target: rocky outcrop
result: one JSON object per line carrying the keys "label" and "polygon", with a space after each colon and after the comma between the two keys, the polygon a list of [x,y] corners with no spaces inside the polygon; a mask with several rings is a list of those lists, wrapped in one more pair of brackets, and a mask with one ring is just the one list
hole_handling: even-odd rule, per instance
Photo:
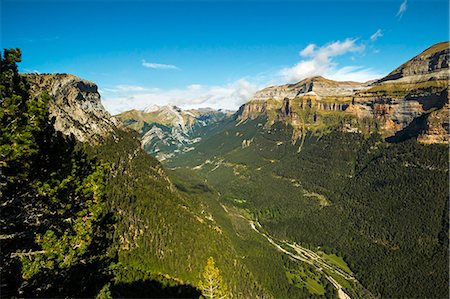
{"label": "rocky outcrop", "polygon": [[[357,132],[365,130],[359,126],[366,123],[372,126],[365,131],[371,131],[374,127],[387,138],[398,137],[404,135],[418,137],[419,141],[430,143],[445,143],[449,142],[448,119],[449,112],[448,97],[449,75],[449,42],[436,44],[402,65],[382,79],[364,83],[331,81],[322,77],[307,78],[295,84],[269,87],[257,92],[251,101],[241,107],[237,117],[240,122],[263,115],[268,119],[267,125],[272,125],[276,120],[288,123],[296,129],[303,128],[321,128],[328,127],[330,121],[340,117],[342,126],[346,131]],[[328,116],[329,112],[336,112],[333,117]],[[349,117],[356,119],[349,122]]]}
{"label": "rocky outcrop", "polygon": [[[355,93],[354,104],[349,110],[363,110],[379,122],[385,136],[394,136],[405,129],[409,130],[410,124],[420,117],[426,118],[432,111],[439,110],[444,114],[448,114],[449,62],[449,42],[434,45],[402,65],[383,78],[371,84],[369,89]],[[441,129],[441,137],[428,139],[438,142],[447,142]],[[443,122],[438,127],[443,128]],[[425,129],[418,126],[417,129]]]}
{"label": "rocky outcrop", "polygon": [[103,107],[98,90],[97,85],[93,83],[68,74],[28,74],[23,75],[30,87],[31,96],[36,97],[46,91],[51,97],[49,104],[50,117],[54,117],[54,123],[55,129],[66,135],[73,135],[78,141],[96,144],[100,142],[115,131],[120,125]]}
{"label": "rocky outcrop", "polygon": [[433,77],[437,79],[441,78],[446,79],[448,78],[449,61],[449,42],[443,42],[434,45],[424,51],[412,59],[400,66],[383,78],[377,81],[376,84],[394,80],[401,80],[399,82],[416,82],[428,80]]}
{"label": "rocky outcrop", "polygon": [[402,99],[388,98],[390,99],[366,99],[358,103],[349,106],[347,112],[354,114],[357,118],[372,118],[377,122],[382,133],[387,137],[392,135],[408,126],[414,119],[422,115],[425,111],[422,105],[417,101],[406,101]]}
{"label": "rocky outcrop", "polygon": [[238,119],[240,121],[244,121],[248,119],[254,119],[262,115],[266,115],[273,111],[275,111],[281,108],[282,102],[281,100],[267,100],[263,101],[257,100],[252,100],[247,103],[241,106],[237,113]]}
{"label": "rocky outcrop", "polygon": [[450,105],[448,102],[444,108],[436,111],[431,112],[426,119],[425,128],[418,138],[420,142],[431,144],[434,143],[450,143],[450,121],[449,117]]}

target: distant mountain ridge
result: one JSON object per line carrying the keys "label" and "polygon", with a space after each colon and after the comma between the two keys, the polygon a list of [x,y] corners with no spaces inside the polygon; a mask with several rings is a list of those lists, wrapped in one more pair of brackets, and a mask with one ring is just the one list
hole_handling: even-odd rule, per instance
{"label": "distant mountain ridge", "polygon": [[[384,77],[375,83],[381,83],[386,81],[402,79],[411,79],[408,81],[425,81],[434,78],[439,78],[448,79],[449,57],[449,42],[440,42],[428,48],[418,55],[400,66]],[[422,75],[424,77],[414,77]]]}
{"label": "distant mountain ridge", "polygon": [[191,150],[193,145],[203,138],[197,133],[211,125],[223,120],[231,116],[232,112],[207,108],[184,110],[176,106],[170,105],[161,106],[153,105],[141,110],[133,110],[127,111],[115,116],[125,126],[137,131],[142,137],[142,148],[149,153],[156,155],[158,159],[163,160],[178,152]]}
{"label": "distant mountain ridge", "polygon": [[115,116],[123,125],[139,132],[142,140],[142,146],[148,153],[153,154],[161,161],[195,148],[194,144],[213,131],[220,128],[220,123],[234,118],[238,124],[263,116],[268,120],[264,126],[268,128],[278,121],[291,125],[294,129],[292,138],[293,142],[305,135],[306,131],[312,131],[320,134],[337,130],[365,133],[378,132],[390,140],[403,140],[413,137],[424,143],[446,143],[450,142],[448,93],[449,77],[449,42],[436,43],[380,79],[366,82],[336,81],[319,76],[304,79],[296,83],[267,87],[257,92],[232,116],[232,112],[209,109],[200,109],[184,110],[175,106],[150,106],[142,110],[131,110]]}
{"label": "distant mountain ridge", "polygon": [[249,100],[265,100],[269,99],[282,100],[285,98],[293,98],[306,95],[325,96],[350,96],[359,90],[367,89],[369,84],[350,81],[335,81],[327,79],[321,76],[313,76],[315,77],[310,77],[293,84],[289,84],[278,86],[270,86],[259,91]]}

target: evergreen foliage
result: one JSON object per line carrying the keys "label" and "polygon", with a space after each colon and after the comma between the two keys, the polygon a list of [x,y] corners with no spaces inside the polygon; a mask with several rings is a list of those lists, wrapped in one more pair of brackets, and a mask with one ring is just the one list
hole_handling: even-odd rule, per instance
{"label": "evergreen foliage", "polygon": [[[160,163],[154,158],[139,149],[140,144],[138,134],[130,131],[116,131],[116,139],[110,138],[102,146],[88,148],[89,155],[108,162],[111,166],[111,171],[107,176],[105,189],[108,207],[116,213],[116,223],[113,246],[118,253],[118,266],[121,270],[115,272],[116,285],[134,285],[137,289],[150,281],[157,283],[170,294],[175,287],[174,282],[178,283],[181,293],[191,294],[193,290],[185,287],[189,285],[196,286],[203,270],[203,262],[211,255],[217,256],[217,264],[221,266],[222,277],[233,293],[246,297],[263,296],[268,293],[255,280],[246,265],[238,257],[234,245],[227,234],[222,233],[222,225],[210,209],[210,200],[211,190],[195,183],[194,192],[180,192],[167,176]],[[168,278],[162,279],[157,273],[166,274]],[[119,289],[114,289],[123,296]]]}
{"label": "evergreen foliage", "polygon": [[203,273],[203,280],[199,281],[198,285],[200,290],[205,298],[210,299],[224,299],[230,297],[226,286],[223,281],[222,277],[219,270],[215,265],[214,259],[211,257],[209,257]]}
{"label": "evergreen foliage", "polygon": [[[268,129],[263,127],[266,119],[255,119],[239,125],[231,123],[196,145],[196,150],[179,155],[165,165],[175,169],[174,173],[189,172],[200,177],[199,181],[207,181],[210,188],[221,194],[218,198],[223,204],[235,206],[259,221],[270,234],[282,240],[290,240],[309,248],[336,254],[344,258],[359,281],[375,296],[388,297],[424,297],[445,298],[448,294],[448,148],[441,145],[423,145],[412,139],[397,143],[387,143],[377,134],[365,135],[333,131],[322,135],[307,133],[303,140],[292,143],[292,128],[278,122]],[[346,291],[352,297],[368,293],[358,288]],[[252,140],[250,146],[242,147],[243,140]],[[300,142],[302,146],[298,153]]]}
{"label": "evergreen foliage", "polygon": [[97,293],[96,289],[108,276],[104,269],[109,259],[106,253],[109,227],[108,218],[104,208],[104,177],[107,167],[87,157],[83,151],[77,149],[73,139],[64,137],[53,128],[53,121],[49,118],[47,105],[50,99],[48,93],[44,92],[36,98],[29,98],[27,85],[18,73],[17,63],[21,61],[20,49],[6,49],[1,59],[0,157],[1,177],[0,193],[1,201],[1,254],[2,296],[50,297],[57,296],[88,296]]}

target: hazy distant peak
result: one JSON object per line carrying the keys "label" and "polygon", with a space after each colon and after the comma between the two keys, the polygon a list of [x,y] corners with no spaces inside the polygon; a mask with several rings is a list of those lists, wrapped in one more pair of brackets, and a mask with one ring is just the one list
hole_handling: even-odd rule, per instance
{"label": "hazy distant peak", "polygon": [[155,104],[148,106],[142,110],[142,112],[147,113],[155,112],[156,111],[160,110],[161,107]]}

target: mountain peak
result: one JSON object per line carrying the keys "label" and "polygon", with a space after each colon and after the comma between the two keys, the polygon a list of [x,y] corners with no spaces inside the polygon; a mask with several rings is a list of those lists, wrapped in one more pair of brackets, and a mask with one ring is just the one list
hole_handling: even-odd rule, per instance
{"label": "mountain peak", "polygon": [[447,50],[447,52],[450,47],[450,42],[448,41],[444,42],[440,42],[433,45],[428,48],[421,53],[420,52],[419,56],[426,55],[434,54],[440,52]]}
{"label": "mountain peak", "polygon": [[[238,120],[243,121],[250,119],[254,119],[262,115],[267,116],[270,125],[279,120],[286,121],[296,128],[300,128],[306,125],[314,126],[320,123],[320,114],[326,115],[329,111],[342,112],[342,117],[351,115],[357,119],[372,119],[382,134],[392,140],[399,140],[413,136],[419,137],[420,141],[431,143],[447,143],[450,137],[448,131],[448,102],[449,62],[449,42],[444,42],[433,45],[397,68],[387,76],[377,81],[362,83],[347,81],[335,81],[319,76],[306,78],[296,83],[277,86],[271,86],[257,92],[248,104],[243,105],[239,111]],[[315,117],[308,124],[303,109],[313,109]]]}
{"label": "mountain peak", "polygon": [[148,106],[141,111],[144,113],[164,112],[167,113],[179,113],[183,111],[183,109],[177,106],[170,104],[160,106],[156,104],[154,104],[149,106]]}
{"label": "mountain peak", "polygon": [[46,90],[52,98],[49,104],[49,111],[51,116],[55,118],[55,129],[66,135],[74,135],[77,140],[94,144],[101,142],[106,137],[113,133],[120,125],[106,110],[101,102],[100,96],[97,85],[94,83],[69,74],[24,74],[23,76],[30,86],[30,93],[32,97],[37,97]]}
{"label": "mountain peak", "polygon": [[405,83],[423,82],[435,78],[448,80],[449,74],[448,75],[450,49],[449,48],[449,42],[440,42],[428,48],[416,56],[406,62],[394,70],[386,76],[377,81],[376,83],[381,83],[387,81],[398,80],[405,81]]}
{"label": "mountain peak", "polygon": [[363,84],[363,83],[352,81],[339,81],[326,78],[322,76],[315,76],[311,77],[308,77],[296,83],[290,85],[292,86],[296,86],[309,83],[318,83],[329,86],[338,86],[355,85],[355,86]]}
{"label": "mountain peak", "polygon": [[150,113],[155,112],[161,109],[161,106],[154,104],[149,106],[148,106],[143,109],[142,112],[146,113]]}

